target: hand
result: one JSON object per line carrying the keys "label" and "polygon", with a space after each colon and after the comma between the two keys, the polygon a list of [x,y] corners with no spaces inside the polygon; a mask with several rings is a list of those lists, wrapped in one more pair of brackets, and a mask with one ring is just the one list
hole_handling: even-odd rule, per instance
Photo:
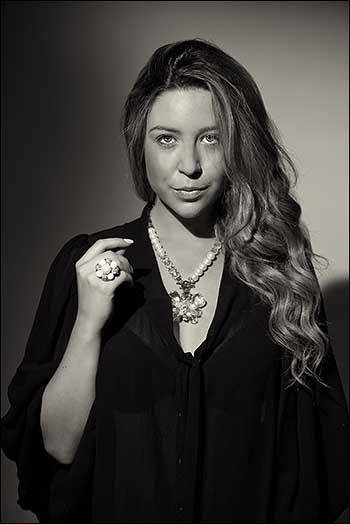
{"label": "hand", "polygon": [[[125,281],[132,286],[133,282],[132,274],[134,270],[124,255],[126,248],[132,244],[121,238],[107,238],[97,240],[75,264],[76,270],[78,294],[78,306],[77,321],[88,328],[90,333],[100,333],[102,329],[112,312],[113,306],[113,299],[117,288]],[[115,261],[121,270],[120,275],[109,281],[104,281],[97,277],[95,270],[96,264],[105,257]]]}

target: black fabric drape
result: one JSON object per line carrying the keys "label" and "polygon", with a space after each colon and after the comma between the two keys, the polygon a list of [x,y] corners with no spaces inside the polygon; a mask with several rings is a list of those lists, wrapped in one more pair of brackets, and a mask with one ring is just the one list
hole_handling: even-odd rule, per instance
{"label": "black fabric drape", "polygon": [[[3,452],[17,464],[19,483],[19,505],[37,515],[40,522],[72,522],[78,518],[88,522],[333,522],[348,505],[348,410],[332,347],[322,365],[323,380],[332,387],[329,391],[315,383],[312,393],[298,386],[286,389],[290,358],[268,338],[268,310],[248,288],[230,276],[226,264],[221,281],[217,309],[206,339],[193,354],[182,351],[172,332],[170,300],[165,291],[147,233],[147,209],[146,205],[141,216],[132,222],[90,235],[78,235],[65,244],[54,260],[47,277],[24,356],[8,389],[10,408],[1,421]],[[77,310],[75,263],[97,239],[112,236],[135,239],[126,254],[135,271],[133,289],[120,287],[117,304],[124,304],[106,325],[96,380],[96,396],[74,460],[70,465],[62,465],[45,452],[40,429],[40,408],[44,388],[55,372],[67,345]],[[326,330],[326,319],[322,309],[319,322]]]}

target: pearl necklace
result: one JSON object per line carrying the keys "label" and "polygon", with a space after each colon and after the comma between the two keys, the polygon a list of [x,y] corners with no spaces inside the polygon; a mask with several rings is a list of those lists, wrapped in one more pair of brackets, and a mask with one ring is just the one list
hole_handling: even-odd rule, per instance
{"label": "pearl necklace", "polygon": [[221,242],[216,240],[213,246],[206,256],[204,260],[193,274],[184,281],[179,272],[172,262],[161,244],[157,233],[152,222],[150,212],[148,218],[148,232],[150,240],[155,251],[163,263],[170,274],[175,280],[177,285],[181,288],[180,293],[174,291],[169,294],[172,304],[173,322],[190,322],[196,325],[202,315],[202,309],[207,305],[207,301],[201,294],[197,293],[193,295],[191,291],[204,273],[213,263],[216,259],[222,247]]}

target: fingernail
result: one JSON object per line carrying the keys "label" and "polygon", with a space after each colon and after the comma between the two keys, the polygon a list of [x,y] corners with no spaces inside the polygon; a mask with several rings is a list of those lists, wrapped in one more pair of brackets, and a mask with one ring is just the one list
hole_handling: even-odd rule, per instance
{"label": "fingernail", "polygon": [[135,240],[124,238],[124,242],[125,241],[130,244],[135,242],[133,241]]}

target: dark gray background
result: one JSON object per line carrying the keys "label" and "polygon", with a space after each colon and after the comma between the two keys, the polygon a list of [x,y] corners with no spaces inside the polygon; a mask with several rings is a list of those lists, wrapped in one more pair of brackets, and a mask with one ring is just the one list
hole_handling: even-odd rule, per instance
{"label": "dark gray background", "polygon": [[[184,38],[201,37],[212,40],[237,59],[251,72],[262,92],[268,111],[280,129],[283,140],[300,172],[297,194],[304,210],[303,217],[310,230],[315,250],[329,259],[330,267],[318,273],[324,295],[334,349],[346,393],[348,389],[348,48],[348,2],[342,2],[64,2],[2,2],[2,254],[2,312],[2,415],[8,410],[7,387],[22,357],[49,265],[62,245],[75,234],[103,229],[137,217],[144,204],[133,194],[123,142],[119,134],[119,120],[123,102],[140,69],[155,49],[166,43]],[[2,455],[2,522],[37,522],[32,513],[23,511],[16,505],[17,483],[15,466]],[[346,511],[337,522],[350,522]]]}

